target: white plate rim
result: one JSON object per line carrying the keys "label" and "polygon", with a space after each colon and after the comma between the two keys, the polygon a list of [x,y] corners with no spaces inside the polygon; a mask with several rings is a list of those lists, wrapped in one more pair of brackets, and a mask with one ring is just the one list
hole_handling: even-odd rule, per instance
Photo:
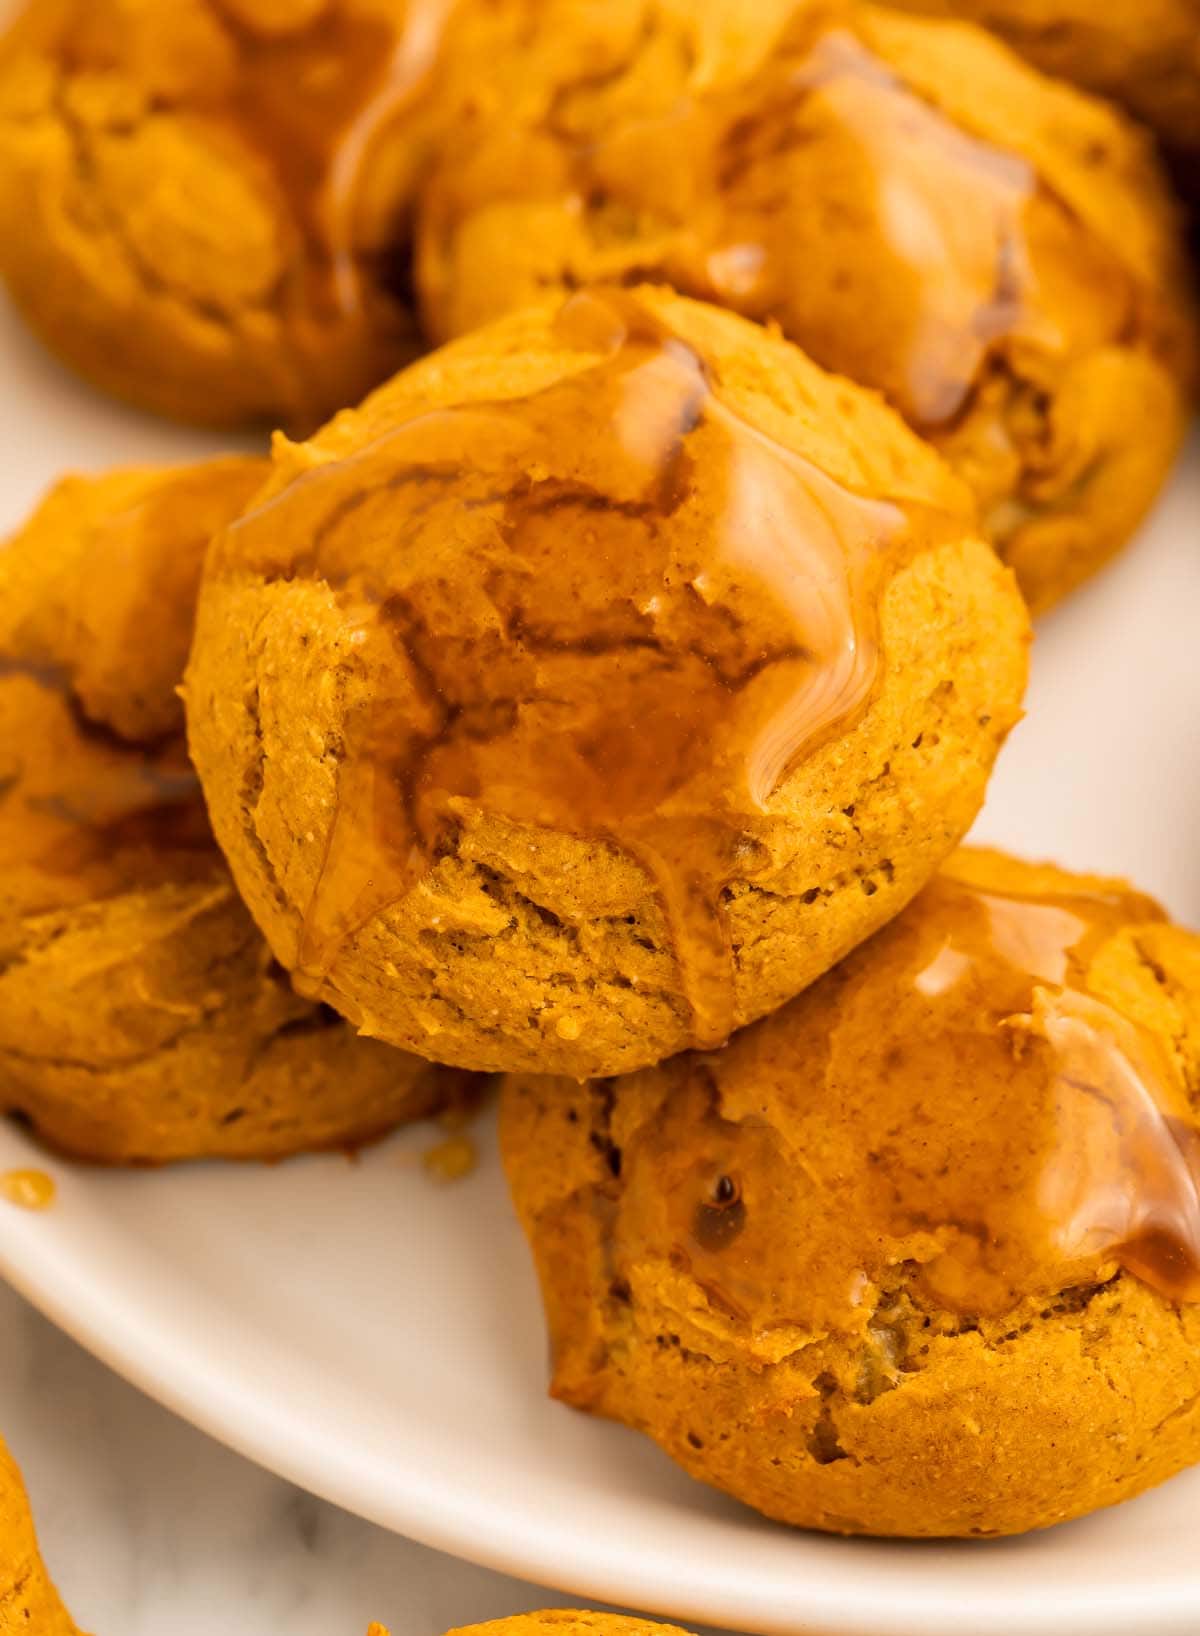
{"label": "white plate rim", "polygon": [[[1200,1617],[1200,1586],[1194,1573],[1155,1582],[1150,1625],[1145,1586],[1048,1587],[1039,1579],[1035,1610],[1017,1572],[1007,1594],[965,1605],[961,1586],[940,1593],[927,1576],[911,1583],[884,1574],[877,1590],[871,1588],[871,1568],[881,1548],[904,1553],[941,1549],[992,1553],[1024,1541],[909,1542],[823,1538],[822,1544],[844,1550],[846,1579],[826,1573],[803,1586],[803,1613],[779,1599],[779,1585],[740,1582],[731,1591],[728,1572],[697,1555],[690,1589],[658,1574],[644,1551],[628,1550],[615,1557],[611,1529],[592,1535],[586,1526],[552,1526],[536,1505],[500,1513],[486,1492],[456,1489],[416,1466],[382,1468],[356,1451],[323,1444],[276,1403],[242,1387],[235,1375],[216,1374],[173,1346],[168,1327],[144,1307],[131,1315],[49,1231],[50,1215],[6,1209],[0,1217],[0,1275],[52,1322],[135,1387],[212,1437],[274,1474],[350,1512],[423,1544],[488,1568],[593,1602],[618,1603],[672,1620],[782,1636],[1012,1636],[1088,1632],[1090,1636],[1127,1636],[1133,1630],[1167,1636],[1194,1636]],[[68,1185],[73,1168],[45,1155],[22,1131],[0,1132],[0,1156],[6,1147]],[[1054,1531],[1025,1539],[1052,1539]]]}

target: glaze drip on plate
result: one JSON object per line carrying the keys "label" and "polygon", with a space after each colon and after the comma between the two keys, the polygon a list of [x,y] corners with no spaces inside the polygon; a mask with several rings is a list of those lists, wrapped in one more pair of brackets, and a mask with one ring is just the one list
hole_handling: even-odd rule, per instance
{"label": "glaze drip on plate", "polygon": [[41,1212],[50,1208],[56,1196],[56,1188],[53,1178],[43,1171],[35,1169],[19,1168],[0,1172],[0,1198],[17,1207],[34,1212]]}

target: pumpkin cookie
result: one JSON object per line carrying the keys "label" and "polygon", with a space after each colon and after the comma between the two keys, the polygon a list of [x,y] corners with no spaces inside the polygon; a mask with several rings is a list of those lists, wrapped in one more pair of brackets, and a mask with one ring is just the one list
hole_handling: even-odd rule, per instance
{"label": "pumpkin cookie", "polygon": [[970,19],[997,34],[1038,68],[1118,101],[1156,131],[1165,147],[1193,166],[1191,190],[1198,188],[1194,167],[1200,155],[1200,0],[1112,0],[1101,6],[1094,0],[888,0],[889,4],[924,13]]}
{"label": "pumpkin cookie", "polygon": [[2,1438],[0,1438],[0,1636],[79,1636],[77,1628],[63,1606],[42,1562],[22,1478]]}
{"label": "pumpkin cookie", "polygon": [[510,317],[422,361],[304,445],[279,444],[272,477],[247,514],[213,543],[185,689],[192,749],[219,838],[248,906],[299,987],[390,1042],[462,1067],[587,1073],[640,1067],[700,1041],[715,1043],[805,986],[912,897],[972,820],[997,749],[1016,718],[1025,674],[1026,617],[1012,578],[975,534],[968,498],[937,458],[871,395],[819,371],[791,346],[722,311],[651,290],[592,293]]}
{"label": "pumpkin cookie", "polygon": [[[688,1636],[677,1627],[616,1614],[569,1609],[550,1609],[511,1616],[449,1631],[445,1636]],[[390,1636],[383,1625],[371,1624],[366,1636]]]}
{"label": "pumpkin cookie", "polygon": [[327,1008],[299,998],[271,956],[239,899],[209,829],[200,790],[186,757],[177,684],[184,663],[201,560],[211,530],[237,513],[265,475],[262,461],[228,460],[182,469],[128,471],[62,482],[0,554],[0,991],[0,1106],[24,1114],[52,1145],[86,1158],[116,1162],[152,1162],[205,1155],[265,1157],[362,1141],[429,1109],[454,1088],[460,1076],[436,1074],[425,1061],[360,1038]]}
{"label": "pumpkin cookie", "polygon": [[410,199],[432,135],[443,40],[451,0],[31,0],[0,46],[0,220],[21,225],[0,242],[0,268],[21,308],[47,343],[97,384],[139,404],[182,419],[223,424],[261,418],[309,428],[389,374],[415,349],[415,327],[407,290]]}
{"label": "pumpkin cookie", "polygon": [[552,1609],[522,1614],[448,1631],[445,1636],[687,1636],[678,1627],[616,1614],[570,1609]]}
{"label": "pumpkin cookie", "polygon": [[510,1078],[502,1107],[502,1145],[515,1202],[537,1258],[550,1331],[555,1396],[645,1430],[690,1472],[781,1521],[838,1532],[920,1536],[1010,1534],[1079,1515],[1132,1495],[1200,1458],[1200,938],[1170,924],[1152,901],[1119,883],[969,850],[956,855],[901,916],[790,1005],[737,1036],[723,1053],[689,1054],[629,1078],[591,1082]]}
{"label": "pumpkin cookie", "polygon": [[541,9],[542,27],[476,88],[473,110],[448,136],[419,210],[418,283],[428,328],[442,339],[556,288],[653,278],[779,327],[818,363],[877,389],[946,456],[975,492],[987,530],[1037,611],[1051,605],[1127,541],[1163,483],[1185,427],[1194,334],[1174,212],[1148,138],[1109,106],[1041,76],[980,30],[837,0],[795,0],[752,8],[726,0],[619,0],[601,14],[606,25],[585,68],[560,62],[558,39],[571,23]]}

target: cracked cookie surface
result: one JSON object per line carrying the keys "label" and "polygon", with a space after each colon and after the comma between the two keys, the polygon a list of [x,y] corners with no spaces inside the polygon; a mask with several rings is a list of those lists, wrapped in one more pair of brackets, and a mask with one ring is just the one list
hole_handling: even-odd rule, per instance
{"label": "cracked cookie surface", "polygon": [[781,1003],[898,910],[958,840],[977,809],[995,753],[1016,718],[1025,673],[1026,615],[1011,577],[975,533],[968,498],[939,460],[873,397],[818,370],[792,347],[731,314],[649,289],[581,297],[514,316],[421,361],[305,445],[279,445],[272,478],[249,512],[213,544],[186,683],[190,741],[218,836],[243,894],[278,957],[303,986],[371,1033],[439,1060],[487,1070],[623,1071],[727,1032]]}
{"label": "cracked cookie surface", "polygon": [[643,1429],[692,1473],[782,1521],[841,1533],[989,1536],[1044,1526],[1128,1497],[1200,1458],[1200,938],[1169,923],[1156,904],[1122,884],[969,849],[956,854],[906,911],[799,998],[713,1054],[690,1053],[638,1075],[588,1083],[513,1077],[504,1086],[500,1136],[512,1193],[537,1263],[549,1328],[556,1397]]}
{"label": "cracked cookie surface", "polygon": [[415,350],[416,334],[407,288],[408,221],[415,178],[426,158],[448,0],[310,0],[284,6],[265,0],[33,0],[0,43],[0,214],[22,230],[3,235],[0,270],[33,327],[74,367],[109,391],[180,419],[225,424],[261,419],[307,429],[384,378]]}
{"label": "cracked cookie surface", "polygon": [[155,1162],[206,1155],[268,1157],[365,1140],[436,1106],[458,1083],[422,1061],[361,1039],[329,1010],[296,996],[243,907],[209,829],[198,784],[186,756],[178,684],[187,650],[202,557],[212,530],[235,514],[263,480],[265,461],[232,459],[187,468],[130,470],[59,483],[19,534],[0,547],[0,848],[6,863],[0,890],[0,1105],[29,1119],[43,1139],[77,1156],[112,1162]]}
{"label": "cracked cookie surface", "polygon": [[1033,71],[980,29],[829,0],[748,8],[723,1],[626,0],[593,17],[590,60],[581,67],[558,42],[577,25],[539,10],[541,24],[476,90],[471,111],[448,136],[419,207],[417,282],[427,328],[443,339],[555,288],[654,279],[778,326],[820,363],[881,391],[951,462],[975,491],[987,529],[1036,611],[1050,606],[1127,541],[1165,479],[1185,427],[1195,335],[1174,210],[1148,138],[1111,107]]}

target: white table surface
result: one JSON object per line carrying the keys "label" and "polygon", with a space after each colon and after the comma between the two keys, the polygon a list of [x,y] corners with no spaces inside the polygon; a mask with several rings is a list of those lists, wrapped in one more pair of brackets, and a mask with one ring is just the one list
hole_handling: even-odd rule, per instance
{"label": "white table surface", "polygon": [[565,1602],[552,1593],[479,1569],[392,1535],[313,1498],[237,1456],[148,1400],[58,1332],[8,1288],[0,1283],[0,1429],[24,1470],[47,1563],[80,1626],[100,1636],[363,1636],[371,1618],[387,1623],[393,1636],[432,1636],[458,1625]]}

